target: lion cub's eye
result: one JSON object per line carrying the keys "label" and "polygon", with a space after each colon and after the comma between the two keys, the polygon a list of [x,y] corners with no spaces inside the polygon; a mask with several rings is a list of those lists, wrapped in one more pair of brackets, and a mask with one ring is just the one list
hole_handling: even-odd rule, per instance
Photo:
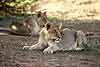
{"label": "lion cub's eye", "polygon": [[52,41],[57,43],[62,39],[56,38],[58,39],[53,38],[55,39],[51,39]]}
{"label": "lion cub's eye", "polygon": [[51,39],[53,42],[57,40],[55,39]]}

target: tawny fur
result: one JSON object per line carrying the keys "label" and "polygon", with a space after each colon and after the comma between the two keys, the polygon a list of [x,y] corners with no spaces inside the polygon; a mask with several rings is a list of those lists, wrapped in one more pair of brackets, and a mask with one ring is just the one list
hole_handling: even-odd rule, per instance
{"label": "tawny fur", "polygon": [[[55,52],[59,50],[80,50],[84,48],[84,46],[83,48],[84,44],[87,44],[87,40],[85,35],[81,30],[77,31],[74,31],[70,29],[66,28],[62,30],[61,30],[55,26],[55,25],[51,23],[47,23],[44,28],[42,28],[41,32],[40,30],[40,34],[39,38],[38,43],[29,47],[29,49],[44,49],[43,52],[46,53],[51,53]],[[75,36],[76,34],[76,38]]]}

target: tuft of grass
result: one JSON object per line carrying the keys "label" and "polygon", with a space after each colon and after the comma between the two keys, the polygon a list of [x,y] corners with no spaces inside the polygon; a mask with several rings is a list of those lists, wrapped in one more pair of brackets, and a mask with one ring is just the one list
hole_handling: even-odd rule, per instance
{"label": "tuft of grass", "polygon": [[52,16],[48,16],[49,21],[50,20],[57,19],[57,17]]}
{"label": "tuft of grass", "polygon": [[16,16],[16,20],[20,20],[24,19],[24,16]]}

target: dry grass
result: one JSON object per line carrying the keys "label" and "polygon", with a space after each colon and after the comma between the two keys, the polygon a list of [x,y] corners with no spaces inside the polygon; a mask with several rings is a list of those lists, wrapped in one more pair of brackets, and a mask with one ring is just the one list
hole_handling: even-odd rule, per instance
{"label": "dry grass", "polygon": [[48,16],[55,16],[60,19],[80,19],[78,20],[90,19],[91,20],[96,19],[100,20],[99,17],[100,19],[100,1],[98,0],[58,0],[60,1],[56,0],[40,0],[38,3],[38,8],[35,9],[37,10],[44,9],[48,10],[47,11]]}

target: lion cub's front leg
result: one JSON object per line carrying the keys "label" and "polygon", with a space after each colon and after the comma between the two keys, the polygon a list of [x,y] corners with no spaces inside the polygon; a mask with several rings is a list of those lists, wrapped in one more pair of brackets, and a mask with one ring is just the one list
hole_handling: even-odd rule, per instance
{"label": "lion cub's front leg", "polygon": [[45,39],[40,36],[38,41],[39,42],[34,45],[30,46],[24,46],[23,49],[31,49],[29,50],[36,49],[45,49],[43,48],[47,47],[47,43],[46,40],[43,40]]}
{"label": "lion cub's front leg", "polygon": [[45,49],[43,48],[47,47],[47,43],[42,41],[40,41],[34,45],[30,46],[24,46],[23,49],[31,49],[29,50],[36,49]]}
{"label": "lion cub's front leg", "polygon": [[40,31],[40,33],[38,43],[34,45],[30,46],[24,46],[23,49],[28,49],[26,48],[31,49],[45,49],[43,48],[47,47],[47,41],[46,37],[47,35],[45,31],[47,30],[44,28]]}
{"label": "lion cub's front leg", "polygon": [[46,54],[51,54],[59,50],[62,50],[62,44],[61,43],[53,42],[48,42],[48,47],[45,49],[44,49],[43,53]]}

